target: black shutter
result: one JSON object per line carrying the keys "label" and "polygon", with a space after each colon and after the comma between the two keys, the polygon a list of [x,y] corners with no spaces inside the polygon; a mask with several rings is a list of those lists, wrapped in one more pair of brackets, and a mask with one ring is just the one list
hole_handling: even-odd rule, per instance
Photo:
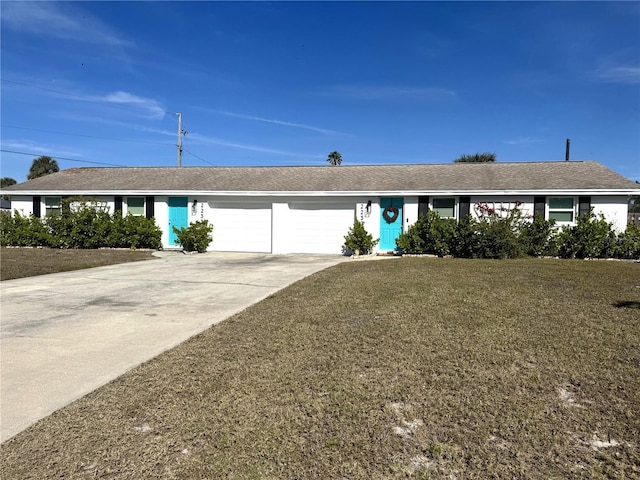
{"label": "black shutter", "polygon": [[33,205],[32,207],[33,215],[38,218],[41,218],[41,197],[39,196],[33,196],[32,201]]}
{"label": "black shutter", "polygon": [[115,196],[114,199],[114,212],[119,212],[120,216],[122,216],[123,204],[123,197],[121,196]]}
{"label": "black shutter", "polygon": [[62,196],[61,199],[61,212],[63,211],[65,212],[69,212],[70,208],[70,203],[69,205],[68,198],[69,200],[70,196]]}
{"label": "black shutter", "polygon": [[546,201],[545,197],[534,197],[534,215],[537,214],[541,215],[544,219],[545,215],[545,207]]}
{"label": "black shutter", "polygon": [[463,220],[466,216],[470,214],[470,197],[468,196],[461,196],[459,199],[459,220]]}
{"label": "black shutter", "polygon": [[421,215],[426,215],[428,211],[429,197],[430,196],[419,196],[418,213],[418,217],[423,216]]}
{"label": "black shutter", "polygon": [[154,217],[154,197],[152,196],[147,196],[145,200],[146,212],[146,218],[150,219],[150,218]]}
{"label": "black shutter", "polygon": [[578,215],[581,216],[585,215],[589,215],[591,208],[591,198],[588,196],[584,197],[579,197],[579,210]]}

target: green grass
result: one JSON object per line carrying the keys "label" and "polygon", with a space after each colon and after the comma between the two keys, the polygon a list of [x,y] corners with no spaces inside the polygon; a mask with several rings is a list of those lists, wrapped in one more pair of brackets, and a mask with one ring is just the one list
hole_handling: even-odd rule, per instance
{"label": "green grass", "polygon": [[534,260],[492,261],[420,258],[405,258],[385,261],[344,263],[304,279],[134,370],[26,430],[1,446],[0,468],[5,479],[91,478],[200,479],[285,479],[512,478],[545,479],[640,478],[640,264],[628,262]]}
{"label": "green grass", "polygon": [[152,252],[148,250],[137,251],[133,250],[109,249],[92,250],[72,249],[26,248],[11,248],[1,247],[0,252],[0,280],[6,280],[95,267],[128,262],[153,259]]}

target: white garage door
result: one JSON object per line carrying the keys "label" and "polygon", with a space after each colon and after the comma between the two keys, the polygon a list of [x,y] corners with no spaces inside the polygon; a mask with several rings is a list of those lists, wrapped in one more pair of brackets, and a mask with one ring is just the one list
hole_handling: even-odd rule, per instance
{"label": "white garage door", "polygon": [[292,242],[291,249],[292,253],[316,253],[339,254],[343,253],[344,237],[354,222],[355,204],[350,202],[343,204],[328,203],[324,204],[291,204],[290,209],[292,221]]}
{"label": "white garage door", "polygon": [[213,240],[209,248],[216,251],[259,252],[271,253],[271,204],[259,203],[231,203],[211,202],[211,221],[214,227],[213,234]]}

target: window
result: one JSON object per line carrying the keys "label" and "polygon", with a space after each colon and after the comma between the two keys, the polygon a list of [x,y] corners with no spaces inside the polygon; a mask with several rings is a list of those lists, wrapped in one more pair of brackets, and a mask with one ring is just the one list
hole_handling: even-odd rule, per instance
{"label": "window", "polygon": [[549,198],[549,220],[554,220],[559,223],[570,223],[574,221],[574,199],[570,197],[559,197],[557,198]]}
{"label": "window", "polygon": [[45,197],[45,215],[48,216],[52,214],[59,214],[61,210],[61,197]]}
{"label": "window", "polygon": [[127,197],[127,212],[135,216],[145,216],[144,203],[144,197]]}
{"label": "window", "polygon": [[438,213],[440,217],[445,218],[455,218],[455,198],[433,198],[433,208],[434,212]]}

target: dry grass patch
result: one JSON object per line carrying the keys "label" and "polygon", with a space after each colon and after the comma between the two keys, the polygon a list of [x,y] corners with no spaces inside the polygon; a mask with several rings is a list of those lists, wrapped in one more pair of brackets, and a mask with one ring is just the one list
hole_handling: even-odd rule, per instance
{"label": "dry grass patch", "polygon": [[150,259],[154,258],[151,251],[122,250],[112,249],[87,250],[73,249],[25,248],[11,248],[1,247],[0,252],[0,280],[6,280],[95,267]]}
{"label": "dry grass patch", "polygon": [[640,310],[626,306],[640,301],[640,265],[634,263],[538,260],[490,261],[407,258],[389,261],[343,263],[297,283],[125,375],[35,425],[3,445],[0,466],[6,479],[88,478],[203,479],[270,479],[529,478],[640,478]]}

